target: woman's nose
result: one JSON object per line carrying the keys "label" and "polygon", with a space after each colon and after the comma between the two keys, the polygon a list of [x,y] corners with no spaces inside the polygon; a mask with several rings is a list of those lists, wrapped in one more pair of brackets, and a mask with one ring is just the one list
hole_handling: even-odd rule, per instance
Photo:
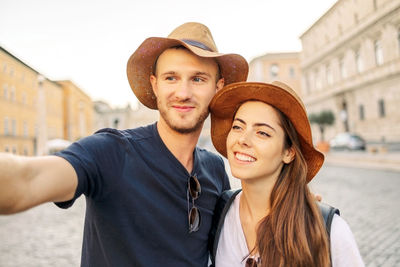
{"label": "woman's nose", "polygon": [[251,144],[250,135],[251,134],[245,131],[243,131],[240,136],[238,140],[238,143],[243,146],[250,146]]}

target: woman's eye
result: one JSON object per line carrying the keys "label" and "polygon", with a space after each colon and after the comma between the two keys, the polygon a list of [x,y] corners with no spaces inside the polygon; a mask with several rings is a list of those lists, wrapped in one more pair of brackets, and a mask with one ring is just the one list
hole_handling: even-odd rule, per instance
{"label": "woman's eye", "polygon": [[169,81],[171,81],[175,80],[175,77],[171,76],[167,76],[165,79]]}
{"label": "woman's eye", "polygon": [[270,137],[271,135],[263,131],[260,131],[257,133],[263,136]]}
{"label": "woman's eye", "polygon": [[241,127],[236,125],[233,125],[232,128],[233,130],[237,130],[241,129]]}

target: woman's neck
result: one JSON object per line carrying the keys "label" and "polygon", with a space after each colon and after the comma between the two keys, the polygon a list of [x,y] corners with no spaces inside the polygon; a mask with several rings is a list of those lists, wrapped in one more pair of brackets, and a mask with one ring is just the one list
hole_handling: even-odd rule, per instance
{"label": "woman's neck", "polygon": [[262,219],[268,215],[270,208],[270,197],[273,187],[275,183],[276,179],[263,179],[259,180],[242,180],[242,193],[240,199],[239,212],[241,224],[246,240],[247,246],[249,250],[252,254],[257,254],[257,249],[253,250],[256,246],[257,234],[257,230],[258,226]]}

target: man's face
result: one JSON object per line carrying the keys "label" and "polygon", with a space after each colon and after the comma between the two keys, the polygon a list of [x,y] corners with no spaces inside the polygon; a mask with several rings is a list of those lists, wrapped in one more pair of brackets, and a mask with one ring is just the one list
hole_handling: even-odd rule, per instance
{"label": "man's face", "polygon": [[159,56],[156,67],[156,75],[151,75],[150,79],[154,92],[157,98],[157,105],[161,116],[160,119],[168,125],[172,129],[180,133],[191,133],[196,131],[200,131],[204,121],[208,115],[208,106],[212,98],[218,89],[223,88],[223,78],[217,82],[218,64],[212,59],[201,58],[184,49],[178,49],[172,48],[166,50]]}

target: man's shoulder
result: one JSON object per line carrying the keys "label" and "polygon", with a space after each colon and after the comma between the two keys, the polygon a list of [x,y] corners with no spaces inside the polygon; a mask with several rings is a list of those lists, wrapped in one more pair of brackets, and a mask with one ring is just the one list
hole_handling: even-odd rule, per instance
{"label": "man's shoulder", "polygon": [[121,130],[110,128],[104,128],[97,131],[96,131],[94,135],[100,135],[112,137],[117,138],[129,139],[134,140],[138,140],[148,138],[152,136],[154,136],[154,130],[155,124],[150,124],[152,125],[143,126],[131,129],[127,129]]}
{"label": "man's shoulder", "polygon": [[224,163],[222,158],[220,155],[208,150],[204,148],[196,147],[197,154],[199,158],[200,162],[208,166],[212,165],[225,168],[224,167]]}

